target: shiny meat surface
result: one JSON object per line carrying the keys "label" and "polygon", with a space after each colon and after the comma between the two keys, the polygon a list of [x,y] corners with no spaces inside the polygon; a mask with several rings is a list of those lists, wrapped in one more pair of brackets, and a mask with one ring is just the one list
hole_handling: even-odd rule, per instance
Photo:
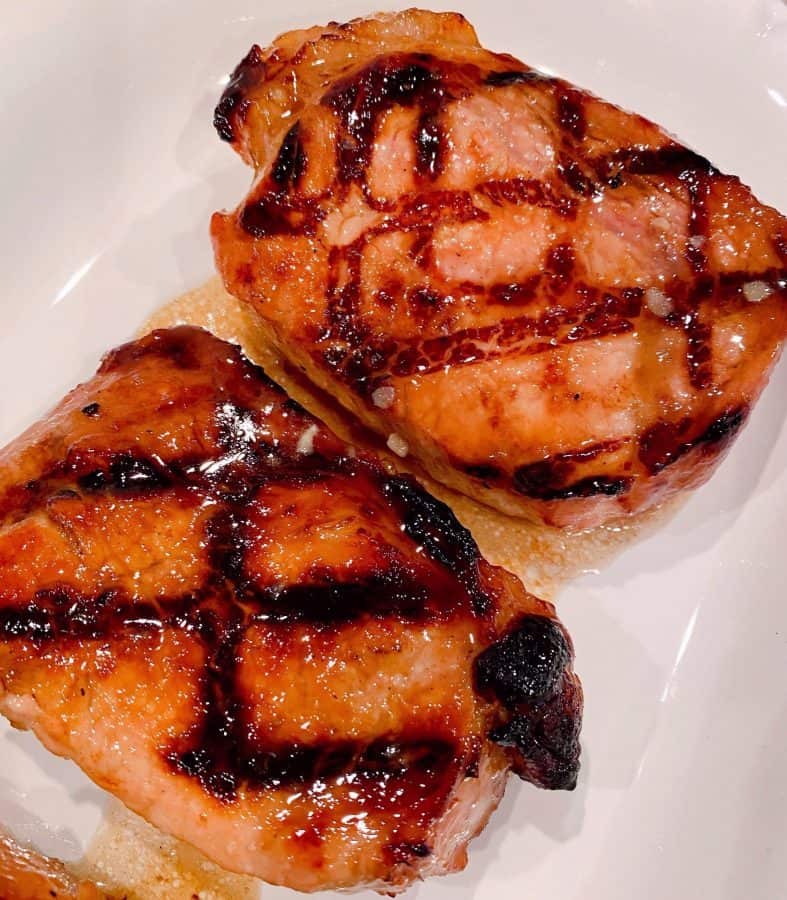
{"label": "shiny meat surface", "polygon": [[787,224],[776,211],[758,203],[747,188],[649,122],[505,55],[487,52],[461,15],[409,11],[282,35],[267,51],[255,46],[237,68],[215,112],[216,129],[257,172],[251,190],[235,212],[214,215],[212,230],[218,265],[229,290],[256,308],[264,328],[281,353],[374,429],[390,439],[395,452],[412,455],[438,480],[508,512],[567,526],[588,526],[647,507],[705,480],[745,420],[780,350],[787,326]]}
{"label": "shiny meat surface", "polygon": [[0,454],[0,710],[18,726],[32,728],[47,747],[74,760],[89,776],[162,829],[191,842],[224,867],[303,890],[368,886],[395,892],[417,878],[461,868],[466,860],[466,843],[481,829],[501,796],[509,769],[543,788],[572,788],[576,780],[582,690],[571,669],[572,648],[550,605],[528,594],[517,579],[481,560],[474,542],[449,511],[408,477],[387,474],[375,460],[360,455],[292,401],[236,348],[194,327],[156,331],[107,355],[95,377],[75,390],[49,415]]}

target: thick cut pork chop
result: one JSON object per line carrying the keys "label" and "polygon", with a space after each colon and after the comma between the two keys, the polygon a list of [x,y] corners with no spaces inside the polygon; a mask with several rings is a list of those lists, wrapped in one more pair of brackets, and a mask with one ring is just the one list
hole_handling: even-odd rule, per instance
{"label": "thick cut pork chop", "polygon": [[267,51],[255,46],[239,65],[216,111],[216,129],[256,171],[253,187],[236,211],[213,216],[212,231],[219,268],[229,290],[259,311],[262,326],[283,355],[385,438],[400,455],[409,451],[435,478],[501,509],[561,525],[585,526],[643,508],[705,480],[749,413],[777,357],[787,328],[787,225],[777,212],[758,203],[747,188],[649,122],[506,56],[485,51],[462,16],[412,10],[282,35]]}
{"label": "thick cut pork chop", "polygon": [[74,390],[53,413],[0,453],[0,710],[18,726],[32,728],[50,750],[72,758],[89,776],[162,829],[189,841],[223,866],[302,890],[371,886],[394,892],[419,877],[463,867],[467,843],[482,827],[502,794],[509,769],[545,788],[572,788],[576,779],[581,688],[571,669],[572,648],[550,605],[528,594],[516,578],[480,559],[476,544],[448,510],[407,477],[387,475],[374,460],[359,455],[290,399],[234,347],[196,328],[160,330],[108,354],[94,379]]}

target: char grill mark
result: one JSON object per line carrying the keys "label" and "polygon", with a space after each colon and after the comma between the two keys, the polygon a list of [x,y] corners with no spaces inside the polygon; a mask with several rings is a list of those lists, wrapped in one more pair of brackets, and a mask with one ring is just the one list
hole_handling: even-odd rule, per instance
{"label": "char grill mark", "polygon": [[727,411],[713,421],[707,428],[694,438],[687,437],[695,427],[691,419],[685,418],[678,422],[661,421],[656,423],[643,433],[639,440],[639,459],[650,473],[656,474],[671,465],[696,448],[702,448],[710,452],[717,452],[729,444],[745,422],[749,411],[747,406],[741,406]]}

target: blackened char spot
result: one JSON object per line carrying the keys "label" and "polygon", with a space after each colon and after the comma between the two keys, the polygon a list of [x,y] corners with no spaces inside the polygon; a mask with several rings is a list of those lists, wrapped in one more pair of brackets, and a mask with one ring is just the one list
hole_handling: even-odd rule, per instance
{"label": "blackened char spot", "polygon": [[490,694],[512,710],[520,703],[533,703],[543,701],[555,693],[571,657],[571,652],[562,629],[558,622],[551,618],[531,614],[521,617],[504,637],[489,647],[476,658],[475,673],[477,687],[480,692]]}
{"label": "blackened char spot", "polygon": [[490,86],[501,87],[517,84],[526,84],[550,82],[553,80],[550,76],[536,70],[531,69],[529,70],[523,70],[495,71],[488,74],[485,79],[485,84]]}
{"label": "blackened char spot", "polygon": [[111,489],[122,492],[141,493],[165,489],[171,485],[172,478],[163,465],[148,458],[136,456],[132,451],[114,454],[105,466],[80,475],[77,479],[79,486],[88,491],[101,491]]}
{"label": "blackened char spot", "polygon": [[93,402],[88,404],[81,409],[82,414],[88,417],[93,418],[97,417],[100,412],[100,406],[97,402]]}
{"label": "blackened char spot", "polygon": [[300,136],[300,123],[296,122],[290,129],[284,139],[271,171],[271,179],[282,188],[296,187],[306,167],[306,157]]}
{"label": "blackened char spot", "polygon": [[392,863],[410,863],[415,859],[421,859],[428,858],[431,854],[431,849],[424,842],[409,842],[405,841],[403,842],[387,844],[382,851],[388,856]]}
{"label": "blackened char spot", "polygon": [[230,142],[237,138],[236,130],[238,118],[243,116],[248,103],[246,96],[248,89],[264,78],[265,68],[261,48],[257,45],[253,45],[248,53],[233,72],[214,113],[213,124],[221,139]]}

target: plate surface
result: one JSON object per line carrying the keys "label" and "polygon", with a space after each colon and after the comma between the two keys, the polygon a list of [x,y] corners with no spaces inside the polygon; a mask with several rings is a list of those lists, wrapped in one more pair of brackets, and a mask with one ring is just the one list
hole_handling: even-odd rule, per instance
{"label": "plate surface", "polygon": [[[416,888],[409,896],[430,900],[453,897],[502,900],[615,900],[710,897],[719,900],[772,900],[787,896],[787,626],[785,528],[787,524],[787,363],[779,366],[747,429],[715,477],[659,533],[635,545],[600,573],[590,573],[562,593],[559,610],[574,638],[587,696],[583,772],[575,794],[548,794],[513,782],[491,825],[474,846],[466,873]],[[282,30],[372,12],[368,2],[237,0],[182,3],[160,0],[122,4],[88,0],[6,2],[0,28],[0,55],[7,63],[0,98],[5,126],[0,158],[3,185],[0,362],[0,443],[11,438],[93,370],[102,351],[129,337],[159,304],[201,282],[212,272],[207,216],[241,197],[250,175],[211,129],[212,110],[228,73],[253,41],[265,43]],[[477,26],[483,43],[560,74],[663,125],[725,169],[740,175],[765,202],[787,210],[787,7],[782,0],[507,0],[457,0],[455,5]],[[0,821],[50,854],[77,858],[100,820],[105,797],[70,763],[52,758],[29,737],[1,724]],[[295,896],[282,889],[264,888],[265,900]]]}

